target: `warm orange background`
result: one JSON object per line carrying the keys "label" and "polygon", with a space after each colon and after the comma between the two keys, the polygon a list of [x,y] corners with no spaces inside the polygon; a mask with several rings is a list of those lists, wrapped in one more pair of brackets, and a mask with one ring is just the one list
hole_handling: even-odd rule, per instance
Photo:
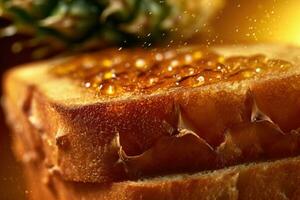
{"label": "warm orange background", "polygon": [[214,31],[211,38],[217,37],[217,42],[222,42],[222,40],[227,43],[238,43],[242,41],[262,42],[267,41],[283,42],[295,44],[300,44],[300,0],[227,0],[227,4],[221,13],[215,21],[213,27]]}
{"label": "warm orange background", "polygon": [[[224,8],[213,21],[211,29],[201,41],[206,44],[220,44],[257,42],[273,41],[291,43],[300,45],[300,0],[228,0]],[[2,112],[0,109],[0,200],[21,200],[25,198],[25,191],[22,185],[22,180],[19,168],[12,156],[9,146],[9,135],[7,129],[4,125]],[[28,62],[30,59],[29,52],[22,52],[18,55],[12,54],[9,50],[14,39],[0,39],[0,74],[8,68],[19,63]]]}

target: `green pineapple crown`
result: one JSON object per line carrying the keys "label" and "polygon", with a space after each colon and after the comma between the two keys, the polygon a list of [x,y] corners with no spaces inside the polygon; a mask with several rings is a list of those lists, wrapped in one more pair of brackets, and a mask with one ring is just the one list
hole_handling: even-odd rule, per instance
{"label": "green pineapple crown", "polygon": [[[144,44],[151,44],[151,42],[167,37],[173,31],[182,38],[184,38],[196,29],[199,30],[200,25],[206,22],[211,10],[215,10],[221,0],[195,0],[191,1],[183,0],[0,0],[0,14],[8,17],[13,20],[16,32],[28,32],[34,35],[38,38],[53,38],[66,46],[101,45],[105,45],[110,43],[129,44],[139,42],[144,42]],[[208,2],[211,8],[203,6],[204,2]]]}

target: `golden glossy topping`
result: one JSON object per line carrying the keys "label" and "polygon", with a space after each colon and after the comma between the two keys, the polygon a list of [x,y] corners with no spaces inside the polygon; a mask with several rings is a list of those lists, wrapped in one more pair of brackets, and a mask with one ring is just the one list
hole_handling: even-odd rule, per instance
{"label": "golden glossy topping", "polygon": [[268,72],[277,70],[282,71],[291,66],[291,63],[281,60],[276,60],[268,59],[263,55],[256,55],[249,57],[224,57],[206,49],[191,49],[187,50],[165,49],[146,50],[142,49],[131,49],[123,50],[112,49],[92,54],[88,54],[73,58],[58,66],[54,66],[50,72],[61,77],[69,77],[78,81],[83,87],[94,89],[97,93],[110,96],[117,96],[125,92],[140,93],[151,93],[156,91],[179,87],[196,87],[227,80],[229,81],[245,79],[260,75]]}

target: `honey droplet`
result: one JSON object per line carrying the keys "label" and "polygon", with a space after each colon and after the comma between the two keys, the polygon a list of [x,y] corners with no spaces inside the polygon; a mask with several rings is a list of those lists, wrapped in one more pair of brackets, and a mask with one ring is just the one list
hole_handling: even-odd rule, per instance
{"label": "honey droplet", "polygon": [[177,60],[172,60],[170,64],[172,67],[175,67],[179,65],[179,61]]}
{"label": "honey droplet", "polygon": [[203,57],[203,53],[201,51],[197,51],[193,53],[193,58],[197,60],[201,59]]}
{"label": "honey droplet", "polygon": [[225,59],[225,57],[223,56],[219,56],[218,59],[219,64],[220,63],[224,63]]}
{"label": "honey droplet", "polygon": [[135,63],[135,66],[138,68],[144,68],[146,64],[145,60],[143,59],[137,59]]}
{"label": "honey droplet", "polygon": [[168,66],[167,70],[171,72],[173,69],[173,67],[172,66]]}
{"label": "honey droplet", "polygon": [[112,67],[113,63],[110,59],[105,59],[102,61],[102,65],[107,68],[108,68]]}
{"label": "honey droplet", "polygon": [[200,76],[196,78],[196,83],[192,86],[196,87],[204,84],[205,83],[205,79],[204,76],[200,75]]}
{"label": "honey droplet", "polygon": [[91,87],[91,83],[89,82],[87,82],[83,85],[87,88],[90,88]]}
{"label": "honey droplet", "polygon": [[156,61],[162,61],[164,57],[163,56],[161,53],[157,53],[155,56]]}
{"label": "honey droplet", "polygon": [[100,90],[102,94],[111,95],[115,95],[115,94],[117,91],[116,85],[109,83],[105,84],[101,84],[99,87]]}
{"label": "honey droplet", "polygon": [[193,60],[193,58],[190,54],[186,54],[188,55],[185,55],[185,64],[191,64]]}
{"label": "honey droplet", "polygon": [[114,78],[116,78],[116,74],[112,71],[108,71],[104,73],[103,78],[104,80],[108,80]]}
{"label": "honey droplet", "polygon": [[106,90],[106,94],[111,95],[113,95],[115,92],[115,87],[113,85],[109,85]]}
{"label": "honey droplet", "polygon": [[259,73],[263,70],[259,67],[255,69],[256,74],[257,73]]}
{"label": "honey droplet", "polygon": [[151,78],[149,79],[149,83],[152,85],[157,82],[158,82],[159,79],[156,77]]}

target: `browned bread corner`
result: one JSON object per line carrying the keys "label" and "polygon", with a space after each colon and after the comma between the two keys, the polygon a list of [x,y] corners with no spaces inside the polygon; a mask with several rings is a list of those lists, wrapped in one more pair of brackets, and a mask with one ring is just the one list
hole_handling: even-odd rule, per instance
{"label": "browned bread corner", "polygon": [[[96,53],[30,64],[10,70],[4,78],[4,103],[9,122],[14,129],[15,147],[19,159],[25,162],[36,162],[41,159],[48,169],[57,169],[65,180],[84,182],[110,182],[177,173],[193,172],[218,169],[238,164],[297,156],[300,148],[298,129],[300,124],[300,73],[299,62],[300,48],[281,45],[250,45],[248,46],[227,46],[208,49],[196,46],[177,49],[136,50],[107,50]],[[129,62],[129,69],[121,71]],[[121,61],[114,65],[113,59]],[[102,74],[99,81],[97,74]]]}

